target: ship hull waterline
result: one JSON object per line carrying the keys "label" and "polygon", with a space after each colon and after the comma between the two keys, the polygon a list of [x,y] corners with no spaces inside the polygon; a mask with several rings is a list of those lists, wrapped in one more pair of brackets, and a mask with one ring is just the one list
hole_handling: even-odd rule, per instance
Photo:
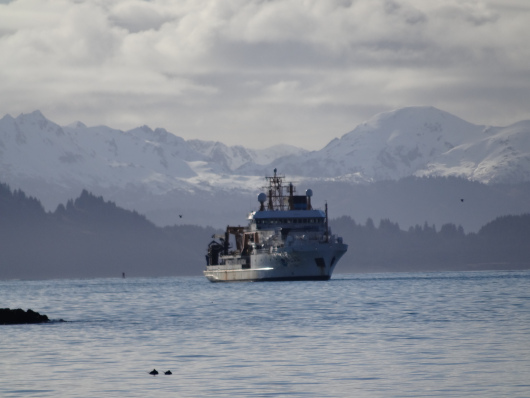
{"label": "ship hull waterline", "polygon": [[272,282],[295,281],[328,281],[332,278],[330,275],[318,276],[311,276],[303,277],[299,276],[283,277],[261,277],[251,278],[245,275],[243,278],[237,278],[236,274],[237,269],[232,271],[228,271],[220,272],[214,274],[206,271],[204,273],[207,279],[211,282],[217,283],[226,282]]}
{"label": "ship hull waterline", "polygon": [[242,259],[243,264],[232,264],[213,266],[208,267],[203,273],[210,282],[263,281],[324,281],[330,279],[337,263],[346,251],[347,245],[341,245],[333,250],[328,247],[327,250],[315,252],[280,252],[273,256],[269,254],[251,256],[251,266],[246,268]]}

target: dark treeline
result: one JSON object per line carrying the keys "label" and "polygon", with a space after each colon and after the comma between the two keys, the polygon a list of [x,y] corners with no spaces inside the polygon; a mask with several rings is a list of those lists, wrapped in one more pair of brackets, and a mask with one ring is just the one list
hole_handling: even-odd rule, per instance
{"label": "dark treeline", "polygon": [[398,223],[405,230],[417,224],[423,225],[425,221],[435,224],[439,227],[448,222],[462,225],[466,232],[476,232],[487,223],[499,216],[509,214],[522,214],[530,212],[530,182],[515,184],[484,184],[457,177],[406,177],[396,181],[381,181],[368,184],[356,184],[332,181],[312,183],[311,189],[324,196],[330,205],[330,211],[338,216],[348,215],[358,222],[364,222],[368,217],[372,217],[377,226],[381,218],[386,218]]}
{"label": "dark treeline", "polygon": [[58,206],[54,212],[46,212],[39,201],[19,190],[12,191],[6,184],[0,184],[0,279],[10,279],[14,278],[29,279],[76,277],[121,277],[123,271],[128,276],[200,275],[204,263],[205,248],[212,234],[216,233],[216,229],[187,225],[159,228],[137,212],[125,210],[84,190],[78,198]]}
{"label": "dark treeline", "polygon": [[343,236],[345,242],[349,244],[349,250],[337,267],[337,272],[419,271],[450,270],[521,269],[530,268],[530,214],[499,217],[485,225],[476,233],[465,233],[462,227],[450,223],[442,225],[439,229],[427,223],[411,227],[407,230],[401,230],[398,224],[386,219],[381,220],[377,227],[370,218],[363,224],[359,224],[349,217],[341,217],[330,222],[334,233]]}
{"label": "dark treeline", "polygon": [[[20,278],[24,279],[94,277],[120,277],[123,271],[128,276],[200,275],[204,267],[206,245],[217,230],[189,225],[158,228],[144,216],[117,206],[84,190],[78,198],[59,205],[54,212],[46,212],[38,199],[28,196],[20,190],[13,191],[6,185],[0,183],[0,279]],[[462,227],[452,224],[444,224],[439,229],[427,223],[402,230],[398,224],[387,219],[381,220],[377,225],[369,218],[363,225],[346,216],[329,221],[334,233],[341,235],[349,246],[349,250],[339,264],[335,272],[425,271],[448,270],[518,269],[530,268],[530,214],[499,217],[485,225],[476,233],[465,233]]]}

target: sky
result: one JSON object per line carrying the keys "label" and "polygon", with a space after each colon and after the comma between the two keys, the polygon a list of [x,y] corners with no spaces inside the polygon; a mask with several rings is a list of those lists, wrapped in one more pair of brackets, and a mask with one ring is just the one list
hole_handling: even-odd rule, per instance
{"label": "sky", "polygon": [[530,118],[530,0],[198,0],[88,0],[0,0],[0,115],[28,113],[38,109],[49,119],[63,126],[78,120],[89,126],[102,125],[125,130],[144,125],[163,128],[185,139],[212,140],[259,149],[278,144],[289,144],[311,150],[322,149],[331,139],[341,136],[378,113],[408,106],[434,106],[476,124],[504,126]]}

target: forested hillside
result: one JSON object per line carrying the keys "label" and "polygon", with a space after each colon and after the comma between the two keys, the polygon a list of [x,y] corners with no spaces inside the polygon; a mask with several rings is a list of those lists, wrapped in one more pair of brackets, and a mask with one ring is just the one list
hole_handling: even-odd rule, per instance
{"label": "forested hillside", "polygon": [[70,200],[64,205],[59,205],[54,212],[46,212],[38,200],[27,196],[20,190],[11,191],[7,185],[0,183],[0,279],[17,278],[29,279],[75,277],[121,277],[122,273],[132,276],[199,275],[204,266],[205,248],[215,229],[187,225],[159,228],[138,213],[122,209],[111,203],[84,190],[76,200]]}
{"label": "forested hillside", "polygon": [[[217,230],[189,225],[177,225],[170,227],[158,227],[137,212],[122,209],[114,204],[84,190],[78,198],[59,205],[54,212],[46,212],[38,199],[28,196],[20,190],[12,191],[6,184],[0,184],[0,279],[20,278],[24,279],[97,277],[146,276],[201,275],[205,262],[204,257],[207,243]],[[454,224],[444,224],[439,228],[426,222],[403,231],[398,224],[387,219],[382,220],[376,225],[370,218],[362,225],[348,216],[329,221],[334,233],[341,235],[349,246],[349,250],[337,266],[336,272],[426,271],[445,270],[518,269],[530,268],[530,214],[523,215],[499,217],[483,226],[477,233],[466,233],[462,227]]]}
{"label": "forested hillside", "polygon": [[530,268],[530,213],[518,216],[505,216],[497,218],[484,226],[476,233],[465,233],[462,227],[454,224],[444,224],[439,228],[426,222],[422,225],[417,225],[406,230],[401,230],[398,224],[386,219],[381,221],[377,227],[370,218],[363,224],[359,224],[349,217],[342,217],[331,222],[333,232],[343,236],[345,242],[349,244],[349,250],[338,265],[336,272],[422,271],[447,270],[526,269]]}

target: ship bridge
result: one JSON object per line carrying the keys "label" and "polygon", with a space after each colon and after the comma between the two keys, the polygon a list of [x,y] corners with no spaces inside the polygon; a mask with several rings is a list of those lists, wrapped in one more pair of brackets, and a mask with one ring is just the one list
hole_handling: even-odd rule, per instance
{"label": "ship bridge", "polygon": [[260,203],[260,210],[250,213],[249,217],[251,230],[282,229],[282,235],[286,235],[290,230],[322,231],[321,230],[327,231],[327,203],[326,206],[326,212],[312,207],[311,200],[313,193],[311,189],[307,189],[304,195],[295,195],[296,189],[292,183],[286,185],[283,183],[284,177],[277,174],[277,170],[274,168],[274,176],[265,178],[269,182],[269,186],[264,188],[268,193],[263,192],[258,195],[258,200]]}
{"label": "ship bridge", "polygon": [[257,229],[268,229],[278,227],[282,227],[294,228],[298,227],[303,228],[314,227],[325,226],[326,216],[324,211],[314,209],[316,210],[291,210],[283,211],[267,210],[252,212],[248,217]]}

